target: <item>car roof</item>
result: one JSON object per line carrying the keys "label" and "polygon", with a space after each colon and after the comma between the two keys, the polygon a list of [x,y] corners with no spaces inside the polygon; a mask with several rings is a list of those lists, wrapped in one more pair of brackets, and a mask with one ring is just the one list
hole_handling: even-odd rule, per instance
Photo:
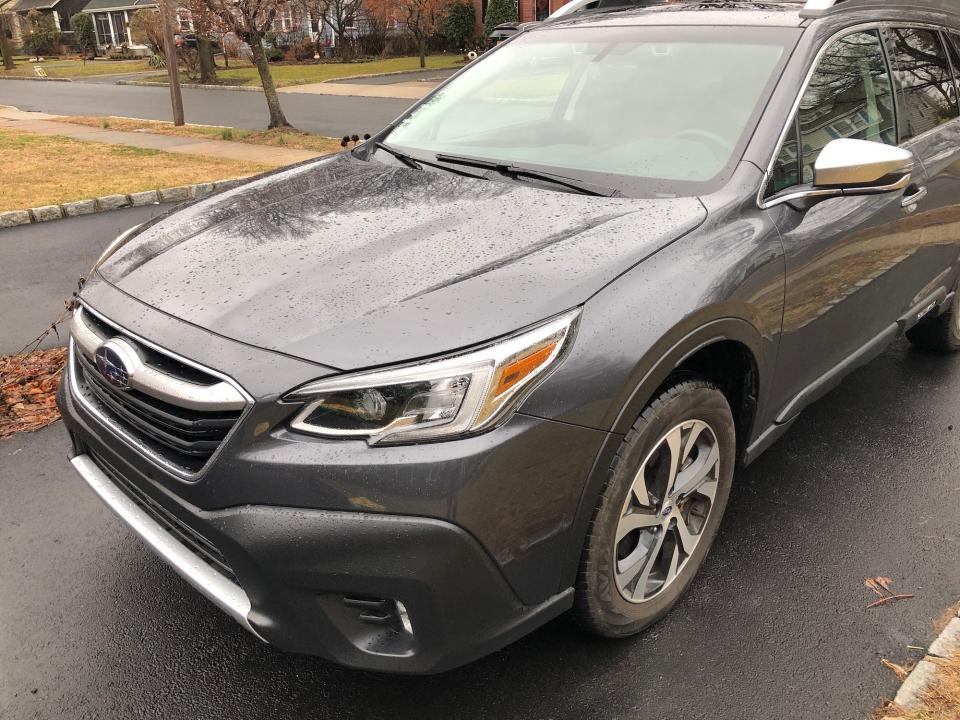
{"label": "car roof", "polygon": [[612,25],[711,25],[734,26],[754,25],[799,28],[806,20],[799,15],[804,6],[803,2],[747,0],[666,0],[659,4],[638,7],[629,5],[576,13],[551,21],[543,26],[575,25],[579,26]]}
{"label": "car roof", "polygon": [[[806,0],[659,0],[634,0],[638,5],[625,4],[620,7],[608,7],[591,11],[579,12],[544,23],[543,27],[569,26],[652,25],[688,25],[757,26],[799,28],[809,25],[811,19],[802,14]],[[894,12],[898,10],[929,11],[952,14],[958,13],[953,0],[849,0],[838,2],[835,8],[825,11],[828,17],[841,17],[848,12],[885,10]],[[628,4],[631,0],[622,0]]]}

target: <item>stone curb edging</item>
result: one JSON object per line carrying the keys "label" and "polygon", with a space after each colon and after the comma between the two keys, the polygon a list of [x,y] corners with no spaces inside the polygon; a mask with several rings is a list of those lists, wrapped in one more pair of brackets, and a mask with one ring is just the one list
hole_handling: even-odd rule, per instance
{"label": "stone curb edging", "polygon": [[243,183],[247,178],[236,178],[225,180],[159,189],[127,194],[118,194],[55,205],[50,205],[22,210],[0,212],[0,230],[17,226],[97,213],[124,208],[171,202],[181,202],[203,198],[214,193],[233,188]]}
{"label": "stone curb edging", "polygon": [[939,668],[938,661],[949,659],[952,654],[960,652],[960,612],[958,612],[939,636],[929,647],[926,655],[909,674],[894,699],[894,703],[907,710],[915,710],[920,707],[922,696],[925,692],[936,679]]}
{"label": "stone curb edging", "polygon": [[52,78],[30,77],[8,76],[0,76],[0,80],[30,81],[43,82],[73,82],[72,78]]}
{"label": "stone curb edging", "polygon": [[[216,85],[192,83],[181,83],[180,87],[186,89],[226,90],[230,91],[263,92],[262,87],[258,86],[256,87],[233,85]],[[169,88],[169,83],[150,81],[123,80],[118,80],[114,84],[119,85],[149,87],[160,87]]]}
{"label": "stone curb edging", "polygon": [[[461,68],[429,68],[423,69],[417,68],[413,70],[402,70],[369,74],[361,74],[332,78],[314,83],[297,83],[289,85],[280,86],[276,89],[290,90],[301,85],[315,84],[336,83],[343,81],[367,78],[384,77],[417,73],[439,72],[444,70],[455,69],[459,70]],[[262,86],[217,85],[193,83],[181,83],[181,88],[196,89],[205,89],[239,91],[256,92],[262,92]],[[119,80],[114,84],[150,87],[169,87],[168,83],[153,81],[127,80]]]}

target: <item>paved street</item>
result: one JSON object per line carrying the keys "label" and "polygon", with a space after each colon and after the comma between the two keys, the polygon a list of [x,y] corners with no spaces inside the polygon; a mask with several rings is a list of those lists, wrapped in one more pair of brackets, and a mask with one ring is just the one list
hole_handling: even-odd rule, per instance
{"label": "paved street", "polygon": [[[21,109],[71,115],[112,115],[158,120],[171,120],[169,92],[166,88],[83,83],[13,81],[0,81],[0,104],[13,105]],[[293,125],[301,129],[335,137],[350,134],[373,133],[382,128],[404,111],[413,101],[404,99],[366,98],[284,93],[281,99],[286,116]],[[269,119],[263,96],[260,92],[184,89],[183,94],[186,121],[192,123],[222,125],[253,129],[264,129]]]}
{"label": "paved street", "polygon": [[[107,245],[123,231],[171,208],[168,204],[127,209],[46,223],[41,223],[0,230],[0,251],[3,257],[3,272],[0,284],[0,354],[9,354],[17,351],[34,338],[63,310],[63,301],[71,296],[79,277],[87,272]],[[51,334],[44,343],[45,348],[61,342]]]}
{"label": "paved street", "polygon": [[[960,358],[919,355],[901,341],[804,414],[785,438],[738,479],[718,541],[704,571],[672,614],[638,638],[612,643],[587,636],[562,619],[493,656],[447,674],[428,678],[392,677],[344,670],[317,659],[283,654],[257,642],[211,606],[167,568],[108,512],[67,466],[67,439],[61,425],[0,443],[0,718],[484,718],[536,720],[548,718],[740,719],[861,718],[898,684],[879,659],[906,660],[909,645],[924,646],[935,637],[929,622],[954,601],[960,575]],[[0,336],[23,331],[57,309],[74,276],[86,269],[101,244],[135,220],[131,210],[0,233],[6,254]],[[866,612],[864,606],[876,597],[862,585],[865,576],[888,575],[898,590],[917,594],[915,599]]]}

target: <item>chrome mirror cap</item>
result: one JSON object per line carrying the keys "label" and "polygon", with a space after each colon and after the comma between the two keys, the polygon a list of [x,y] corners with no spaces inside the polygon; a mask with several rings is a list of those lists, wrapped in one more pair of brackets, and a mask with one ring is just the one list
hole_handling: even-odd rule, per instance
{"label": "chrome mirror cap", "polygon": [[912,153],[901,148],[871,141],[847,139],[837,139],[829,143],[821,152],[815,164],[813,184],[795,187],[761,201],[759,205],[762,210],[785,204],[799,211],[805,211],[830,198],[886,194],[903,190],[911,184],[915,160]]}
{"label": "chrome mirror cap", "polygon": [[829,143],[823,150],[816,161],[814,171],[814,188],[840,188],[852,190],[860,189],[881,188],[896,184],[912,174],[914,166],[914,155],[908,151],[898,147],[870,141],[851,139],[837,139]]}

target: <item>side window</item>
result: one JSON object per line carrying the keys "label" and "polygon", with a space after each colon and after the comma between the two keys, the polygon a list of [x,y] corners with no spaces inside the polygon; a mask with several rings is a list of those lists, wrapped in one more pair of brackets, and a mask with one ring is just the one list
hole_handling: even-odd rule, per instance
{"label": "side window", "polygon": [[823,58],[801,102],[798,117],[801,141],[801,183],[812,183],[814,165],[824,147],[833,140],[843,138],[867,140],[892,144],[897,144],[896,119],[890,79],[880,39],[876,32],[858,32],[846,36],[835,43]]}
{"label": "side window", "polygon": [[799,161],[798,144],[796,136],[796,126],[795,121],[791,126],[791,133],[784,142],[773,168],[768,194],[776,193],[799,184]]}
{"label": "side window", "polygon": [[860,139],[893,144],[897,143],[896,118],[890,78],[880,38],[876,31],[852,33],[840,39],[829,48],[821,60],[801,101],[792,133],[785,142],[775,163],[768,193],[775,193],[795,185],[812,183],[814,165],[824,147],[833,140],[843,138]]}
{"label": "side window", "polygon": [[902,96],[904,141],[917,136],[959,116],[956,91],[948,58],[938,33],[930,30],[909,28],[888,30],[894,67]]}

